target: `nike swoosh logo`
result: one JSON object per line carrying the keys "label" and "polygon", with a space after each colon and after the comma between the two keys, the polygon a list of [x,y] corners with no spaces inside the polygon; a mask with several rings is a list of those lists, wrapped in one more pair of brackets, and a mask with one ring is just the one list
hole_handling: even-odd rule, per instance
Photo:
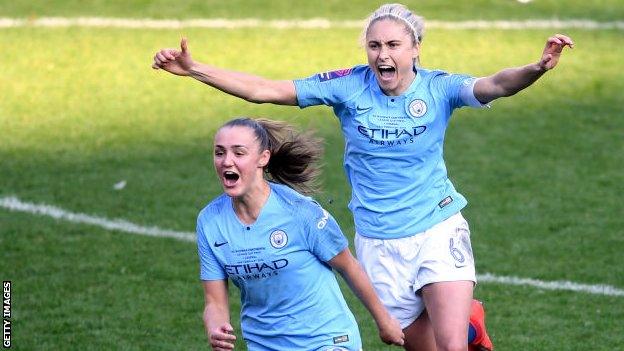
{"label": "nike swoosh logo", "polygon": [[215,247],[219,247],[224,245],[228,243],[227,240],[226,242],[220,243],[215,242],[214,245]]}
{"label": "nike swoosh logo", "polygon": [[363,107],[356,106],[356,111],[358,114],[367,112],[371,110],[373,108],[371,107],[367,107],[361,108]]}

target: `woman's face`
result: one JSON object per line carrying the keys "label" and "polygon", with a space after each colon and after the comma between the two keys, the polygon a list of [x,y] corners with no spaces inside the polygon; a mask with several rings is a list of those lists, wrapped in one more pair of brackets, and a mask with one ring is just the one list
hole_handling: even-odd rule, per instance
{"label": "woman's face", "polygon": [[393,96],[400,95],[407,90],[415,77],[415,74],[413,70],[414,60],[419,54],[420,44],[414,44],[413,38],[411,34],[406,28],[404,24],[391,19],[382,19],[373,23],[369,28],[366,35],[366,49],[369,65],[374,72],[380,87],[385,94]]}
{"label": "woman's face", "polygon": [[270,156],[269,150],[260,150],[260,146],[256,136],[251,128],[243,126],[227,126],[220,129],[215,136],[214,143],[214,166],[226,194],[232,197],[239,197],[249,194],[250,190],[260,186],[264,180],[263,175],[263,169],[268,163]]}

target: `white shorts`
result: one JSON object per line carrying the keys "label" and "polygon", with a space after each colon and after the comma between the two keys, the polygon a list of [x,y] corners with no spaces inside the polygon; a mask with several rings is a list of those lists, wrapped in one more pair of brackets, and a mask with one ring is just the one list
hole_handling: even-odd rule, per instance
{"label": "white shorts", "polygon": [[402,328],[406,328],[421,314],[425,307],[419,292],[422,287],[430,283],[450,281],[471,281],[476,283],[475,269],[468,224],[461,214],[457,213],[427,230],[405,238],[384,240],[365,237],[356,233],[355,242],[357,257],[370,279],[380,299],[391,315],[399,321]]}

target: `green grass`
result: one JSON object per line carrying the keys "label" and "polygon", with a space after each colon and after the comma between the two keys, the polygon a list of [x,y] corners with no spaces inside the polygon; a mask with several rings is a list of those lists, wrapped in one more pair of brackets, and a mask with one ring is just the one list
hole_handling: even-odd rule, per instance
{"label": "green grass", "polygon": [[[32,1],[16,1],[3,3],[0,9],[0,16],[38,17],[47,16],[75,17],[88,15],[92,16],[158,18],[255,18],[272,19],[321,17],[335,19],[364,19],[384,1],[354,0],[347,2],[339,0],[324,0],[320,6],[317,2],[301,0],[232,0],[228,1],[206,0],[189,0],[172,2],[164,0],[135,0],[131,1],[113,0],[73,0],[51,1],[36,0]],[[474,0],[468,1],[434,0],[410,1],[401,2],[412,10],[428,19],[449,20],[498,19],[516,19],[537,18],[541,19],[564,18],[585,18],[602,21],[621,20],[624,16],[624,8],[618,0],[538,0],[525,4],[512,0]]]}
{"label": "green grass", "polygon": [[[53,204],[64,209],[183,231],[193,231],[197,211],[221,190],[212,169],[210,144],[216,127],[233,116],[248,115],[286,119],[303,128],[314,128],[327,142],[321,203],[336,217],[349,237],[353,235],[352,219],[346,207],[350,194],[342,169],[342,137],[330,109],[323,107],[305,109],[249,104],[207,88],[198,83],[149,69],[155,50],[177,44],[181,35],[188,36],[195,59],[276,78],[293,78],[364,62],[364,56],[357,44],[358,30],[281,30],[259,29],[219,30],[137,30],[64,28],[1,29],[0,47],[5,48],[0,71],[0,196],[14,195],[25,201]],[[619,102],[623,88],[621,31],[572,31],[568,31],[578,46],[565,54],[559,67],[529,89],[512,98],[494,102],[490,110],[463,110],[456,112],[447,133],[445,156],[452,181],[471,203],[463,212],[471,224],[478,271],[548,280],[566,280],[624,288],[624,269],[619,263],[623,246],[624,205],[618,193],[624,180],[623,105]],[[198,263],[194,245],[169,239],[139,237],[0,209],[0,276],[13,281],[14,345],[16,350],[207,349],[201,321],[202,293],[197,276]],[[475,293],[487,303],[489,328],[499,350],[615,350],[624,343],[621,331],[624,309],[623,298],[483,283]],[[479,75],[537,60],[549,30],[506,31],[486,30],[457,31],[431,30],[423,48],[423,65]],[[115,12],[111,2],[94,2],[88,11],[70,1],[49,5],[24,2],[1,6],[0,15],[27,15],[19,9],[42,5],[40,15],[85,15],[136,16],[157,13],[148,4],[143,14],[130,5]],[[377,339],[374,324],[348,288],[343,290],[359,321],[366,350],[392,350]],[[594,19],[615,19],[622,9],[606,2]],[[162,17],[195,17],[195,12],[164,8]],[[436,2],[422,2],[438,18],[454,15],[435,11]],[[232,288],[233,322],[237,324],[237,292]],[[111,187],[122,179],[128,186],[120,192]],[[536,1],[527,6],[553,6],[554,2]],[[335,18],[358,18],[347,13],[335,12]],[[316,17],[312,11],[299,9],[304,17]],[[220,12],[236,2],[223,3]],[[512,1],[496,3],[511,8]],[[274,16],[259,10],[257,16]],[[327,7],[318,16],[331,14]]]}

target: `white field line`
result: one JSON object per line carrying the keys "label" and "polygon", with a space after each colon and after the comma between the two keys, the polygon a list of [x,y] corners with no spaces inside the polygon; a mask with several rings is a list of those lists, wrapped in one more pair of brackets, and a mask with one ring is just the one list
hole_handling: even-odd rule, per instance
{"label": "white field line", "polygon": [[[274,28],[278,29],[297,28],[325,29],[336,28],[362,28],[364,22],[360,20],[331,20],[322,18],[285,20],[265,20],[252,18],[242,19],[195,19],[183,20],[169,19],[81,17],[72,18],[62,17],[43,17],[30,19],[22,18],[0,18],[0,28],[21,27],[68,27],[72,26],[83,27],[162,29],[200,28]],[[430,20],[426,22],[426,28],[461,29],[501,29],[510,30],[533,29],[583,29],[592,30],[613,29],[624,30],[624,21],[613,21],[603,22],[586,19],[574,19],[564,20],[554,19],[546,20],[535,19],[531,20],[455,21],[444,21]]]}
{"label": "white field line", "polygon": [[124,220],[116,219],[111,220],[106,218],[79,213],[73,213],[54,206],[42,204],[35,204],[21,201],[15,197],[0,197],[0,207],[13,211],[22,212],[50,217],[60,220],[76,223],[93,225],[107,229],[112,230],[135,234],[158,237],[167,237],[181,240],[195,242],[195,234],[191,232],[180,232],[169,230],[161,229],[157,227],[147,227],[138,225]]}
{"label": "white field line", "polygon": [[[195,234],[191,232],[180,232],[151,227],[140,226],[124,220],[110,220],[105,218],[79,213],[73,213],[51,205],[24,202],[15,197],[0,197],[0,207],[11,211],[22,212],[49,217],[70,222],[98,226],[106,229],[147,236],[173,238],[185,241],[195,242]],[[593,285],[564,281],[543,281],[534,279],[493,275],[489,273],[478,275],[477,279],[482,282],[534,287],[540,289],[569,291],[609,296],[624,296],[624,290],[608,285]]]}
{"label": "white field line", "polygon": [[607,285],[593,285],[583,284],[567,281],[543,281],[534,279],[509,276],[498,276],[488,273],[486,273],[478,276],[478,281],[481,282],[496,283],[510,285],[529,286],[546,290],[564,290],[578,292],[583,292],[592,294],[612,296],[624,296],[624,290]]}

